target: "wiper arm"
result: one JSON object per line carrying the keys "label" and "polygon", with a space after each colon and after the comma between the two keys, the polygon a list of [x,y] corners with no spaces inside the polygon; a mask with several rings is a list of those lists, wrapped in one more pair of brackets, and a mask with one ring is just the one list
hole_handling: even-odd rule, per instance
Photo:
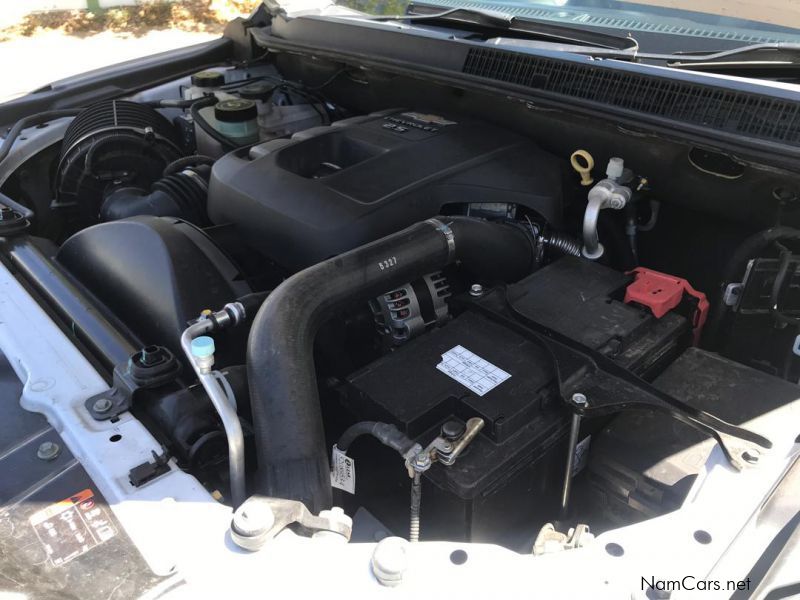
{"label": "wiper arm", "polygon": [[537,49],[577,54],[599,58],[611,58],[620,60],[635,61],[639,55],[637,45],[622,49],[599,47],[585,44],[579,45],[569,42],[540,41],[534,40],[504,37],[496,37],[486,40],[486,44],[512,48]]}
{"label": "wiper arm", "polygon": [[716,63],[744,63],[748,62],[765,63],[781,63],[798,64],[800,60],[800,44],[787,42],[774,44],[753,44],[719,52],[703,53],[695,53],[689,52],[664,55],[642,55],[643,58],[652,58],[661,57],[665,59],[669,67],[683,67],[690,68],[698,65]]}
{"label": "wiper arm", "polygon": [[666,66],[676,69],[688,70],[759,79],[772,79],[796,82],[800,75],[800,44],[792,43],[766,43],[739,47],[712,53],[687,53],[662,56],[642,54],[641,58],[652,58],[665,61]]}
{"label": "wiper arm", "polygon": [[511,32],[521,33],[544,40],[583,47],[590,46],[594,49],[620,51],[635,51],[639,46],[633,38],[613,35],[524,18],[499,11],[475,8],[456,7],[445,10],[433,5],[414,3],[409,6],[407,15],[379,15],[362,17],[374,21],[406,21],[414,23],[440,21],[449,24],[462,23],[503,30],[507,36]]}
{"label": "wiper arm", "polygon": [[515,16],[504,12],[485,9],[467,8],[456,7],[436,13],[428,14],[382,15],[369,16],[369,20],[378,21],[406,21],[419,22],[433,20],[459,20],[471,23],[506,28],[511,27],[512,23],[516,20]]}

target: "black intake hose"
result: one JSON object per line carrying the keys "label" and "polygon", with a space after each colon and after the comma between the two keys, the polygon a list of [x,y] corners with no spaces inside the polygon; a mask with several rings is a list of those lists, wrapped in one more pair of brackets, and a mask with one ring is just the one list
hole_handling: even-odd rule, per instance
{"label": "black intake hose", "polygon": [[[102,221],[112,221],[140,215],[165,216],[177,217],[199,226],[205,225],[209,220],[206,214],[207,178],[211,171],[206,165],[197,169],[189,169],[163,177],[153,184],[149,193],[141,188],[131,187],[120,188],[106,196],[100,209],[100,216]],[[204,175],[197,171],[202,170],[210,172]]]}
{"label": "black intake hose", "polygon": [[272,292],[259,309],[248,339],[247,365],[258,459],[257,491],[269,496],[299,500],[315,513],[330,506],[332,500],[329,467],[313,357],[313,345],[319,326],[344,305],[376,296],[395,286],[417,279],[459,260],[471,271],[492,279],[517,280],[530,272],[536,265],[535,242],[523,228],[462,217],[439,217],[412,226],[386,237],[307,268],[286,280]]}

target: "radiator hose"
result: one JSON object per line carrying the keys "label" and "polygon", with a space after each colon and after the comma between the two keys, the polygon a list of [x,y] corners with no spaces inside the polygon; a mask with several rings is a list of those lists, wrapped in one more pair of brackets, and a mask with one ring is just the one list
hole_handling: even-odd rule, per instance
{"label": "radiator hose", "polygon": [[313,344],[319,326],[346,304],[370,298],[458,261],[471,272],[481,274],[491,279],[515,281],[527,275],[536,265],[536,243],[524,228],[465,217],[438,217],[411,226],[403,230],[305,269],[286,280],[271,293],[258,311],[248,339],[247,363],[258,463],[256,490],[269,496],[302,501],[314,514],[331,506],[330,473],[313,356]]}

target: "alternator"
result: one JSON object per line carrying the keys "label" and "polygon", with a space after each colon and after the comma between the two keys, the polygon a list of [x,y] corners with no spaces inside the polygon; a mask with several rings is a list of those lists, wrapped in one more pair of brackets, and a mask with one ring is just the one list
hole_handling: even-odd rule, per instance
{"label": "alternator", "polygon": [[446,320],[449,314],[446,300],[451,294],[449,285],[444,275],[439,271],[425,276],[421,279],[392,290],[370,301],[376,325],[380,334],[390,336],[394,344],[401,344],[422,333],[429,328]]}

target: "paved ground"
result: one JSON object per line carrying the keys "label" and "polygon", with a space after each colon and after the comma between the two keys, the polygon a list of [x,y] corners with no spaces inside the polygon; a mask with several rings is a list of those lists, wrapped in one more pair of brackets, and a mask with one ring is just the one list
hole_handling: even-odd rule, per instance
{"label": "paved ground", "polygon": [[189,32],[177,30],[150,31],[145,36],[137,37],[107,32],[85,37],[70,36],[57,32],[49,32],[0,43],[0,64],[3,68],[0,77],[0,102],[6,101],[59,79],[123,61],[214,39],[216,34]]}
{"label": "paved ground", "polygon": [[747,19],[791,27],[800,28],[800,0],[631,0],[640,4],[682,9]]}

